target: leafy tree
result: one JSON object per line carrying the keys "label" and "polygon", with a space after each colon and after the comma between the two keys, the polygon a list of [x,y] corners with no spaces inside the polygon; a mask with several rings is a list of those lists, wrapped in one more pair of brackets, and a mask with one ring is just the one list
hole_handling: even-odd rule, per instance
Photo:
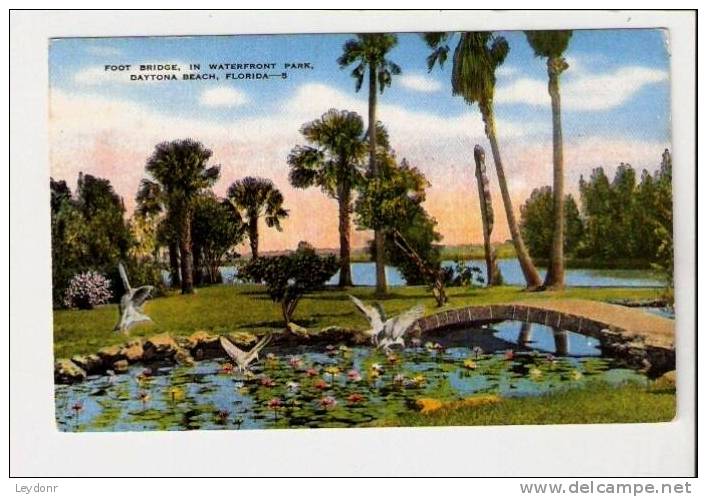
{"label": "leafy tree", "polygon": [[[345,42],[342,55],[338,59],[338,63],[341,68],[345,68],[355,64],[350,76],[354,77],[356,93],[361,90],[366,73],[368,73],[368,118],[369,152],[369,171],[373,177],[378,176],[379,170],[377,163],[378,147],[377,103],[378,91],[382,94],[386,88],[391,85],[393,75],[401,74],[401,68],[387,58],[388,54],[397,44],[397,35],[388,33],[357,34],[355,39],[351,39]],[[381,233],[375,230],[374,241],[376,248],[376,294],[383,295],[387,293],[387,287],[384,258],[384,241]]]}
{"label": "leafy tree", "polygon": [[[380,231],[387,241],[388,255],[392,262],[396,264],[407,274],[408,282],[415,282],[422,279],[430,284],[439,307],[447,301],[439,258],[439,249],[432,245],[442,237],[433,230],[437,222],[427,214],[421,204],[425,199],[425,189],[429,185],[423,173],[403,160],[399,166],[392,154],[381,154],[378,159],[380,168],[379,176],[367,179],[355,204],[356,222],[361,229],[375,229]],[[414,275],[411,265],[416,266],[418,275]]]}
{"label": "leafy tree", "polygon": [[117,261],[128,259],[129,252],[134,242],[129,226],[124,219],[124,208],[122,200],[114,191],[109,181],[89,174],[79,174],[75,195],[73,197],[65,181],[50,180],[51,201],[53,298],[55,306],[63,305],[63,295],[71,279],[77,274],[94,271],[107,275],[112,284],[112,295],[117,296],[121,289],[118,283],[117,272]]}
{"label": "leafy tree", "polygon": [[553,234],[549,265],[544,284],[547,288],[560,288],[564,286],[564,238],[565,216],[563,143],[562,138],[561,107],[559,80],[560,76],[569,66],[563,55],[567,48],[572,34],[571,30],[554,30],[550,31],[526,31],[527,40],[537,57],[547,58],[548,90],[551,100],[553,132]]}
{"label": "leafy tree", "polygon": [[353,190],[362,184],[363,177],[360,167],[368,148],[363,121],[357,113],[344,110],[330,109],[318,119],[304,124],[300,131],[310,145],[294,147],[288,157],[290,183],[297,188],[319,187],[330,197],[338,201],[339,212],[340,264],[339,287],[353,286],[351,275],[350,258],[351,251],[350,240],[350,219]]}
{"label": "leafy tree", "polygon": [[[422,209],[418,209],[408,224],[400,227],[400,233],[419,257],[433,268],[441,268],[441,250],[439,243],[443,237],[435,230],[437,222]],[[413,258],[396,243],[396,237],[386,231],[385,238],[386,262],[398,269],[408,285],[420,285],[430,283],[428,279],[421,270],[418,262]],[[375,247],[372,243],[369,248],[373,256]]]}
{"label": "leafy tree", "polygon": [[303,296],[314,291],[322,289],[327,281],[335,274],[338,268],[338,263],[335,256],[331,255],[321,256],[317,255],[313,248],[307,244],[299,246],[295,252],[285,255],[252,259],[242,267],[239,273],[240,277],[248,279],[252,281],[265,283],[267,291],[274,302],[280,303],[283,318],[288,329],[297,306]]}
{"label": "leafy tree", "polygon": [[586,221],[585,254],[598,260],[608,260],[615,257],[614,248],[612,244],[613,220],[612,192],[611,183],[603,168],[594,168],[588,180],[580,177],[579,188],[583,215]]}
{"label": "leafy tree", "polygon": [[195,139],[183,139],[158,144],[146,163],[146,171],[153,179],[144,179],[143,184],[153,183],[148,188],[160,193],[154,197],[160,201],[178,236],[179,244],[182,294],[193,293],[193,260],[191,234],[191,224],[195,199],[214,184],[220,175],[220,166],[207,166],[213,152]]}
{"label": "leafy tree", "polygon": [[156,229],[156,243],[160,246],[167,246],[168,250],[170,273],[170,285],[174,287],[181,286],[181,273],[179,247],[179,227],[174,214],[168,211],[168,201],[167,194],[160,184],[148,179],[142,179],[136,197],[136,214],[146,218],[159,218]]}
{"label": "leafy tree", "polygon": [[59,210],[65,201],[71,201],[71,192],[65,180],[56,181],[52,178],[50,178],[50,199],[51,213],[56,214]]}
{"label": "leafy tree", "polygon": [[271,180],[257,177],[246,177],[232,183],[228,190],[227,196],[229,200],[244,220],[250,243],[253,260],[258,258],[259,234],[258,220],[263,216],[268,227],[275,227],[278,231],[282,230],[280,223],[281,220],[288,217],[288,210],[283,208],[284,197]]}
{"label": "leafy tree", "polygon": [[663,272],[667,286],[666,296],[672,305],[674,294],[674,256],[673,233],[673,210],[672,187],[672,161],[670,152],[666,149],[663,153],[660,169],[655,175],[656,192],[654,213],[656,222],[655,234],[659,242],[656,254],[656,266]]}
{"label": "leafy tree", "polygon": [[[485,131],[490,143],[509,228],[519,262],[527,284],[528,288],[538,288],[543,284],[524,244],[516,219],[506,179],[497,138],[493,103],[496,79],[495,71],[504,62],[510,47],[505,39],[490,32],[464,32],[458,34],[458,41],[454,53],[451,82],[453,95],[460,95],[469,104],[478,103],[485,127]],[[438,32],[422,35],[432,51],[427,58],[428,69],[431,71],[435,64],[443,65],[447,58],[450,48],[448,43],[454,34]]]}
{"label": "leafy tree", "polygon": [[[546,260],[552,251],[553,237],[553,225],[552,216],[554,208],[554,198],[551,186],[545,186],[534,190],[521,208],[521,230],[525,241],[532,257]],[[567,194],[565,198],[564,207],[565,217],[564,238],[564,252],[572,257],[582,241],[584,233],[583,221],[580,217],[579,210],[573,196]]]}
{"label": "leafy tree", "polygon": [[[84,262],[88,260],[85,241],[88,237],[88,231],[83,217],[72,201],[71,197],[64,197],[52,206],[51,225],[52,279],[52,291],[53,303],[55,307],[64,306],[64,293],[74,275],[86,269]],[[55,200],[55,192],[52,190],[52,200]]]}
{"label": "leafy tree", "polygon": [[602,168],[595,169],[588,179],[580,178],[580,191],[582,203],[582,213],[585,220],[585,239],[581,249],[582,255],[600,262],[633,261],[637,263],[656,263],[660,258],[666,268],[672,265],[672,200],[670,153],[666,150],[659,170],[652,175],[647,171],[643,171],[639,183],[636,178],[636,172],[629,164],[620,163],[612,180],[607,176]]}
{"label": "leafy tree", "polygon": [[[219,267],[223,264],[227,256],[234,256],[233,248],[242,242],[245,236],[245,227],[230,203],[226,201],[221,201],[213,195],[202,195],[195,203],[194,214],[192,224],[192,239],[194,247],[194,251],[199,253],[204,266],[209,283],[218,283],[220,279]],[[200,267],[196,270],[201,271]]]}

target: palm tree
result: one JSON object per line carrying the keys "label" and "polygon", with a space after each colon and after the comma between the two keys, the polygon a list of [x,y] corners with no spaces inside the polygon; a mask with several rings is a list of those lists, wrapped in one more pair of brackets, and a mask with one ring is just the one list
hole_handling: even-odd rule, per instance
{"label": "palm tree", "polygon": [[562,288],[564,284],[564,192],[563,140],[562,135],[561,112],[561,104],[559,82],[560,75],[569,67],[563,55],[568,46],[573,31],[565,30],[553,31],[526,31],[526,37],[536,56],[547,58],[548,90],[551,100],[553,131],[553,235],[549,266],[544,285],[549,288]]}
{"label": "palm tree", "polygon": [[[379,171],[376,162],[378,140],[377,131],[378,124],[376,116],[378,91],[383,92],[385,88],[391,86],[392,76],[402,73],[400,67],[386,58],[389,51],[398,44],[396,34],[374,33],[356,35],[356,39],[351,39],[344,43],[342,55],[338,58],[337,62],[342,69],[356,63],[351,75],[355,80],[355,86],[357,93],[361,89],[366,71],[368,71],[369,86],[368,103],[369,166],[369,170],[372,176],[378,176]],[[374,239],[376,258],[376,293],[381,296],[387,293],[384,256],[384,237],[380,230],[375,230]]]}
{"label": "palm tree", "polygon": [[[490,32],[464,32],[459,34],[459,40],[454,52],[451,82],[453,95],[461,95],[468,104],[478,103],[493,156],[509,229],[520,265],[528,288],[533,289],[539,288],[542,282],[523,241],[516,219],[506,180],[497,138],[493,102],[496,81],[495,71],[504,61],[510,49],[504,37],[494,35]],[[449,51],[449,41],[454,33],[428,33],[422,36],[433,51],[427,58],[428,69],[431,71],[435,64],[444,65]]]}
{"label": "palm tree", "polygon": [[264,217],[267,227],[274,227],[281,232],[280,220],[288,217],[288,211],[282,207],[284,199],[282,194],[269,179],[256,177],[246,177],[231,183],[227,193],[227,197],[238,213],[243,213],[251,248],[252,258],[257,260],[259,239],[258,221],[260,217]]}
{"label": "palm tree", "polygon": [[339,213],[340,264],[339,287],[353,286],[350,263],[350,218],[353,188],[361,184],[363,177],[359,167],[365,157],[368,146],[363,121],[359,114],[345,110],[330,109],[318,119],[304,124],[300,131],[307,141],[314,146],[296,146],[290,153],[287,160],[291,168],[289,175],[290,183],[297,188],[306,188],[318,185],[328,196],[338,201]]}
{"label": "palm tree", "polygon": [[169,254],[170,274],[170,281],[172,286],[181,286],[179,251],[179,236],[176,224],[167,211],[168,201],[161,185],[149,179],[142,179],[140,183],[136,197],[136,210],[139,215],[144,217],[157,216],[161,214],[165,214],[159,222],[157,230],[157,240],[159,245],[167,245]]}
{"label": "palm tree", "polygon": [[165,209],[170,223],[177,233],[180,256],[181,286],[183,294],[193,293],[193,263],[191,233],[191,224],[195,198],[214,184],[220,175],[220,166],[206,166],[213,153],[197,140],[183,139],[159,143],[147,161],[146,170],[154,179],[144,179],[141,185],[141,190],[152,190],[156,200],[160,201]]}

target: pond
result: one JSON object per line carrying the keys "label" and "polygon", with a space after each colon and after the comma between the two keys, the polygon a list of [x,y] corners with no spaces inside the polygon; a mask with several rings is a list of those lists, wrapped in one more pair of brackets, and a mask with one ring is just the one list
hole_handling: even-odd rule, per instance
{"label": "pond", "polygon": [[504,397],[538,395],[568,388],[580,388],[594,381],[617,385],[629,382],[646,382],[645,377],[610,358],[602,357],[600,345],[596,339],[539,325],[508,321],[491,328],[456,330],[431,334],[388,356],[368,346],[348,347],[342,346],[283,348],[270,348],[248,375],[233,373],[227,360],[203,360],[194,366],[154,365],[150,369],[135,364],[126,374],[111,376],[93,376],[76,385],[56,385],[56,416],[59,429],[66,431],[117,431],[323,427],[351,427],[418,409],[420,399],[452,401],[483,394]]}
{"label": "pond", "polygon": [[[659,287],[664,286],[652,271],[648,270],[570,269],[566,269],[565,278],[567,286],[608,287]],[[363,286],[375,286],[375,264],[371,262],[356,262],[351,264],[353,284]],[[499,266],[506,285],[523,286],[525,282],[520,266],[517,259],[500,259]],[[405,286],[405,280],[396,268],[387,265],[386,274],[389,286]],[[233,282],[237,269],[233,266],[221,267],[222,279],[227,282]],[[466,263],[480,267],[484,279],[486,274],[485,260],[473,260]],[[333,285],[338,284],[338,272],[328,283]],[[454,266],[454,261],[444,261],[443,266]],[[539,269],[541,277],[545,277],[545,269]]]}

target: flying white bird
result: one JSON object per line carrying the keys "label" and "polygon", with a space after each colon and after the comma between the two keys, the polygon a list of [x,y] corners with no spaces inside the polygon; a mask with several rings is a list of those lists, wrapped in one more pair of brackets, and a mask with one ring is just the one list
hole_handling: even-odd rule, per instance
{"label": "flying white bird", "polygon": [[349,297],[357,308],[367,317],[372,328],[363,332],[365,335],[371,338],[371,340],[377,347],[388,351],[392,345],[398,344],[405,348],[404,336],[413,325],[424,313],[424,306],[419,305],[400,314],[392,318],[388,319],[380,305],[376,303],[374,306],[367,306],[359,299],[349,294]]}
{"label": "flying white bird", "polygon": [[253,348],[248,351],[244,351],[233,344],[230,340],[223,336],[220,337],[220,343],[225,352],[235,364],[236,368],[239,372],[244,373],[252,362],[259,359],[259,353],[269,342],[272,337],[272,333],[269,333],[260,340]]}
{"label": "flying white bird", "polygon": [[130,287],[126,271],[122,263],[118,263],[118,268],[126,293],[122,296],[119,306],[119,320],[113,331],[121,331],[126,334],[130,328],[136,324],[141,322],[152,321],[149,317],[143,313],[142,306],[152,291],[154,287],[149,285],[142,286],[134,289]]}

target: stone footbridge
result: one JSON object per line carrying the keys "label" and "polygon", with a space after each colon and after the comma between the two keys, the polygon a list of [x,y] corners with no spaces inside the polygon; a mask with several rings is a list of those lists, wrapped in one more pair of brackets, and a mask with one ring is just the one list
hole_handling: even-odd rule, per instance
{"label": "stone footbridge", "polygon": [[423,333],[452,328],[480,325],[509,320],[546,325],[556,329],[570,331],[597,338],[608,355],[624,359],[633,366],[645,370],[649,376],[658,376],[675,368],[674,320],[651,314],[640,309],[594,301],[578,299],[552,300],[537,299],[517,302],[512,304],[496,304],[466,307],[444,311],[421,318],[417,323]]}

